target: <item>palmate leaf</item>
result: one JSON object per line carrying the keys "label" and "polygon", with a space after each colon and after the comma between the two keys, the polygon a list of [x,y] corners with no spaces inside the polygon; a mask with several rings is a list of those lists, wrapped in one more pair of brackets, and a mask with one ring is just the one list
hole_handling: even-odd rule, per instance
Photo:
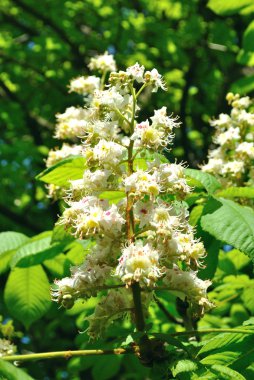
{"label": "palmate leaf", "polygon": [[216,196],[227,198],[232,198],[236,197],[243,198],[249,198],[254,199],[254,187],[230,187],[226,189],[224,189],[216,193]]}
{"label": "palmate leaf", "polygon": [[4,296],[5,302],[10,313],[17,319],[27,328],[35,321],[42,317],[49,309],[51,305],[50,286],[48,279],[41,265],[24,268],[15,268],[10,274],[8,278],[4,292]]}
{"label": "palmate leaf", "polygon": [[29,239],[27,236],[21,233],[9,231],[8,232],[4,232],[0,233],[0,273],[1,273],[5,272],[8,268],[9,264],[9,262],[11,258],[15,252],[16,249],[26,243]]}
{"label": "palmate leaf", "polygon": [[246,327],[241,327],[241,330],[245,330],[247,332],[245,333],[238,332],[232,333],[221,333],[210,340],[202,347],[198,353],[198,355],[201,355],[209,353],[218,351],[221,352],[222,350],[229,351],[230,351],[229,347],[233,347],[232,346],[237,344],[238,346],[243,342],[247,345],[248,341],[252,341],[254,337],[253,338],[254,333],[254,329],[250,329],[247,325]]}
{"label": "palmate leaf", "polygon": [[62,187],[68,187],[70,180],[82,179],[84,171],[86,167],[86,158],[79,156],[75,156],[70,158],[65,159],[41,172],[36,178],[37,179],[46,183],[51,184]]}
{"label": "palmate leaf", "polygon": [[11,268],[18,267],[26,267],[40,264],[41,263],[46,260],[51,259],[63,252],[64,246],[65,248],[65,243],[56,243],[51,245],[51,235],[42,239],[36,240],[28,243],[19,248],[13,256],[10,263]]}
{"label": "palmate leaf", "polygon": [[[202,228],[217,239],[225,243],[233,246],[248,255],[252,259],[254,259],[254,212],[251,208],[242,206],[232,201],[221,198],[216,199],[221,203],[221,206],[214,212],[202,216],[201,223]],[[207,203],[214,201],[212,200]]]}
{"label": "palmate leaf", "polygon": [[3,380],[35,380],[25,372],[12,364],[1,359],[0,360],[0,379]]}
{"label": "palmate leaf", "polygon": [[210,174],[202,172],[201,170],[191,169],[185,169],[184,171],[187,178],[190,178],[195,180],[202,185],[202,186],[209,194],[213,194],[217,189],[221,187],[221,185],[215,177]]}

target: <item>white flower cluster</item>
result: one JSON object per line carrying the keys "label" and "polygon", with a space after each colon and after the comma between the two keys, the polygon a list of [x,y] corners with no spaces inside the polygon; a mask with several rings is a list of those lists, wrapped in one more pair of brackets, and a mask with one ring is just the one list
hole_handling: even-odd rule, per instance
{"label": "white flower cluster", "polygon": [[[210,304],[206,297],[206,286],[197,277],[195,270],[201,265],[205,252],[203,244],[195,238],[194,232],[188,221],[188,213],[182,201],[191,190],[186,181],[182,164],[165,162],[165,158],[159,153],[168,148],[173,138],[174,129],[180,125],[175,117],[167,114],[166,106],[156,110],[150,119],[142,122],[137,121],[139,108],[138,103],[140,93],[148,86],[155,92],[160,88],[165,90],[163,79],[156,69],[148,71],[137,63],[123,71],[115,72],[115,63],[109,54],[92,59],[89,67],[102,73],[102,79],[107,73],[110,83],[104,88],[104,78],[99,81],[81,78],[72,81],[70,89],[84,95],[85,87],[91,97],[86,108],[77,108],[71,107],[63,114],[58,116],[56,137],[76,141],[80,138],[80,143],[72,146],[64,144],[60,151],[51,151],[48,160],[48,166],[65,157],[78,154],[84,157],[86,162],[82,178],[71,181],[64,198],[67,206],[58,222],[78,239],[90,239],[93,243],[91,250],[81,265],[71,268],[71,277],[56,281],[52,292],[53,298],[67,308],[72,307],[76,298],[86,298],[97,295],[98,291],[111,289],[98,305],[93,315],[89,317],[89,335],[96,338],[112,320],[129,313],[134,320],[135,309],[132,296],[132,288],[137,283],[142,289],[142,306],[146,314],[153,292],[159,280],[173,290],[177,287],[185,294],[193,308],[201,314]],[[183,262],[184,271],[174,271],[179,262]],[[172,281],[171,271],[175,277]]]}
{"label": "white flower cluster", "polygon": [[213,142],[219,146],[217,148],[209,152],[209,158],[208,163],[202,166],[202,170],[214,175],[226,186],[243,186],[253,183],[254,144],[254,114],[248,111],[251,101],[249,97],[241,97],[237,94],[228,93],[227,99],[232,108],[230,115],[224,114],[220,114],[218,119],[211,121],[211,125],[216,128],[216,131]]}
{"label": "white flower cluster", "polygon": [[6,356],[12,355],[15,354],[17,349],[15,345],[11,343],[8,339],[0,339],[0,358]]}

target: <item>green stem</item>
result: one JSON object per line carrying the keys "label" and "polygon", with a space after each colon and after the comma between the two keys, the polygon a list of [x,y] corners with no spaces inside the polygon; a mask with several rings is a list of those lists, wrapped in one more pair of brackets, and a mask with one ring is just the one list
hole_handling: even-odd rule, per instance
{"label": "green stem", "polygon": [[102,91],[104,89],[104,85],[106,77],[107,71],[103,71],[100,84],[100,90]]}
{"label": "green stem", "polygon": [[131,123],[120,111],[116,106],[114,109],[114,111],[117,113],[118,117],[119,115],[121,119],[125,121],[130,125],[131,125]]}
{"label": "green stem", "polygon": [[136,96],[136,100],[138,97],[147,85],[148,84],[144,83],[137,93]]}
{"label": "green stem", "polygon": [[69,359],[73,357],[83,356],[100,355],[120,355],[125,354],[132,353],[131,349],[116,348],[118,349],[104,350],[97,349],[93,350],[74,350],[51,352],[43,353],[39,353],[20,355],[15,355],[5,356],[1,358],[2,360],[9,361],[17,361],[19,362],[43,359],[51,359],[60,358]]}

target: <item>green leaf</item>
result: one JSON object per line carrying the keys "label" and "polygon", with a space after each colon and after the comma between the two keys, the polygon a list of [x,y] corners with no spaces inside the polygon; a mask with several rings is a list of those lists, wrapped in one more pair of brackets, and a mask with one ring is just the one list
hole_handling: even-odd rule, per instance
{"label": "green leaf", "polygon": [[254,212],[251,208],[242,206],[230,200],[219,198],[219,202],[221,203],[221,207],[214,212],[201,217],[201,225],[203,229],[211,234],[218,240],[220,240],[225,243],[231,245],[245,253],[252,259],[254,259]]}
{"label": "green leaf", "polygon": [[5,252],[8,251],[13,250],[17,248],[26,242],[26,241],[30,239],[25,235],[21,233],[8,231],[9,232],[4,232],[0,233],[0,255]]}
{"label": "green leaf", "polygon": [[104,199],[108,200],[110,204],[115,203],[115,204],[122,200],[126,195],[124,191],[105,191],[101,193],[100,193],[99,197],[100,199]]}
{"label": "green leaf", "polygon": [[194,362],[190,360],[179,360],[176,365],[172,368],[172,373],[174,377],[178,375],[180,373],[186,372],[190,372],[194,371],[198,368],[197,363]]}
{"label": "green leaf", "polygon": [[50,246],[51,240],[50,236],[43,239],[38,240],[30,242],[24,245],[19,249],[17,251],[10,262],[11,268],[18,267],[26,267],[40,264],[45,260],[51,259],[56,256],[63,252],[64,246],[65,248],[65,243],[57,243]]}
{"label": "green leaf", "polygon": [[[242,64],[250,66],[253,66],[254,62],[254,21],[252,21],[247,28],[244,33],[242,45],[242,48],[239,53],[237,57],[237,61]],[[254,3],[253,5],[253,11],[254,9]]]}
{"label": "green leaf", "polygon": [[101,356],[101,357],[97,359],[95,367],[94,365],[92,371],[93,377],[95,379],[106,380],[111,379],[116,376],[120,368],[122,358],[120,356],[116,355],[113,355],[109,356]]}
{"label": "green leaf", "polygon": [[185,169],[184,171],[186,176],[195,180],[196,180],[201,183],[208,193],[211,194],[215,192],[215,190],[216,190],[221,187],[221,185],[215,177],[210,174],[202,172],[201,170],[191,169]]}
{"label": "green leaf", "polygon": [[[244,33],[242,46],[244,51],[247,52],[254,52],[254,21],[252,21],[247,28]],[[252,3],[253,5],[253,2]]]}
{"label": "green leaf", "polygon": [[10,274],[7,281],[4,293],[4,298],[9,312],[27,328],[35,321],[42,317],[49,309],[51,304],[50,287],[46,274],[40,265],[26,268],[15,268]]}
{"label": "green leaf", "polygon": [[[236,343],[238,344],[245,340],[251,339],[250,338],[247,334],[236,332],[238,333],[221,333],[210,340],[202,347],[198,353],[198,355],[210,352],[216,350],[220,350],[225,347],[229,347],[231,345]],[[246,329],[245,327],[241,327],[241,330],[245,330],[250,331],[250,329],[247,325]],[[253,335],[254,333],[254,328],[253,330]],[[251,337],[252,340],[254,338],[252,337]]]}
{"label": "green leaf", "polygon": [[204,205],[198,205],[194,207],[193,207],[192,211],[191,211],[189,219],[189,223],[193,226],[197,225],[198,222],[201,217],[202,213],[203,213]]}
{"label": "green leaf", "polygon": [[[239,79],[233,83],[232,84],[230,88],[230,91],[234,93],[239,93],[240,95],[244,95],[254,90],[254,75],[249,75],[245,77],[243,77]],[[242,53],[241,53],[242,55],[244,54]],[[239,58],[240,60],[240,55]]]}
{"label": "green leaf", "polygon": [[203,359],[200,362],[205,365],[212,365],[216,364],[223,365],[228,365],[232,363],[238,356],[239,358],[239,353],[237,352],[228,351],[225,351],[209,355],[207,356]]}
{"label": "green leaf", "polygon": [[10,232],[4,232],[0,233],[0,273],[1,273],[5,272],[8,268],[9,264],[9,262],[16,249],[29,240],[29,238],[25,235],[21,233],[15,232]]}
{"label": "green leaf", "polygon": [[211,369],[219,373],[220,379],[231,380],[245,380],[247,379],[238,372],[226,366],[220,365],[213,365],[212,364]]}
{"label": "green leaf", "polygon": [[68,187],[70,180],[82,179],[84,171],[86,167],[86,159],[83,157],[79,157],[74,157],[65,159],[54,165],[48,168],[38,175],[37,175],[36,179],[37,179],[46,183],[51,184],[62,187]]}
{"label": "green leaf", "polygon": [[27,374],[27,373],[8,362],[1,359],[0,360],[0,379],[3,380],[34,380],[34,378],[33,378]]}
{"label": "green leaf", "polygon": [[245,306],[251,313],[252,315],[254,312],[254,299],[253,295],[254,291],[254,284],[253,286],[245,289],[244,290],[242,294],[241,298]]}
{"label": "green leaf", "polygon": [[53,230],[51,242],[51,244],[58,243],[63,243],[63,241],[66,245],[69,243],[70,243],[75,240],[74,236],[67,232],[69,231],[66,229],[64,225],[56,225]]}
{"label": "green leaf", "polygon": [[238,13],[247,9],[251,6],[253,5],[253,0],[210,0],[207,6],[214,12],[219,15],[224,16],[232,15],[233,14]]}
{"label": "green leaf", "polygon": [[254,199],[254,187],[230,187],[226,189],[224,189],[216,193],[216,196],[227,198],[232,198],[236,197],[243,198],[249,198]]}

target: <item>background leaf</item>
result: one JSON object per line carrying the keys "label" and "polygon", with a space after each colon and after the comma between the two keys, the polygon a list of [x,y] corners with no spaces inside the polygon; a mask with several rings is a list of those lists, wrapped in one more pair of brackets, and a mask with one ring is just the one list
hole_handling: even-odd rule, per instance
{"label": "background leaf", "polygon": [[34,379],[21,369],[18,368],[12,364],[1,359],[0,360],[0,370],[1,380],[34,380]]}
{"label": "background leaf", "polygon": [[254,258],[254,212],[251,208],[242,206],[230,200],[219,198],[219,202],[221,203],[221,207],[214,212],[213,213],[202,216],[201,221],[201,225],[204,230],[208,232],[216,238],[227,244],[231,245],[245,253],[252,259]]}
{"label": "background leaf", "polygon": [[221,187],[221,185],[215,177],[210,174],[202,172],[202,171],[194,169],[186,169],[184,170],[187,177],[192,178],[200,182],[209,194],[212,193],[216,192],[214,191]]}
{"label": "background leaf", "polygon": [[49,309],[51,305],[50,286],[46,274],[40,265],[26,268],[15,268],[10,274],[7,281],[4,293],[5,302],[11,314],[23,324],[27,328],[35,321],[42,317]]}

